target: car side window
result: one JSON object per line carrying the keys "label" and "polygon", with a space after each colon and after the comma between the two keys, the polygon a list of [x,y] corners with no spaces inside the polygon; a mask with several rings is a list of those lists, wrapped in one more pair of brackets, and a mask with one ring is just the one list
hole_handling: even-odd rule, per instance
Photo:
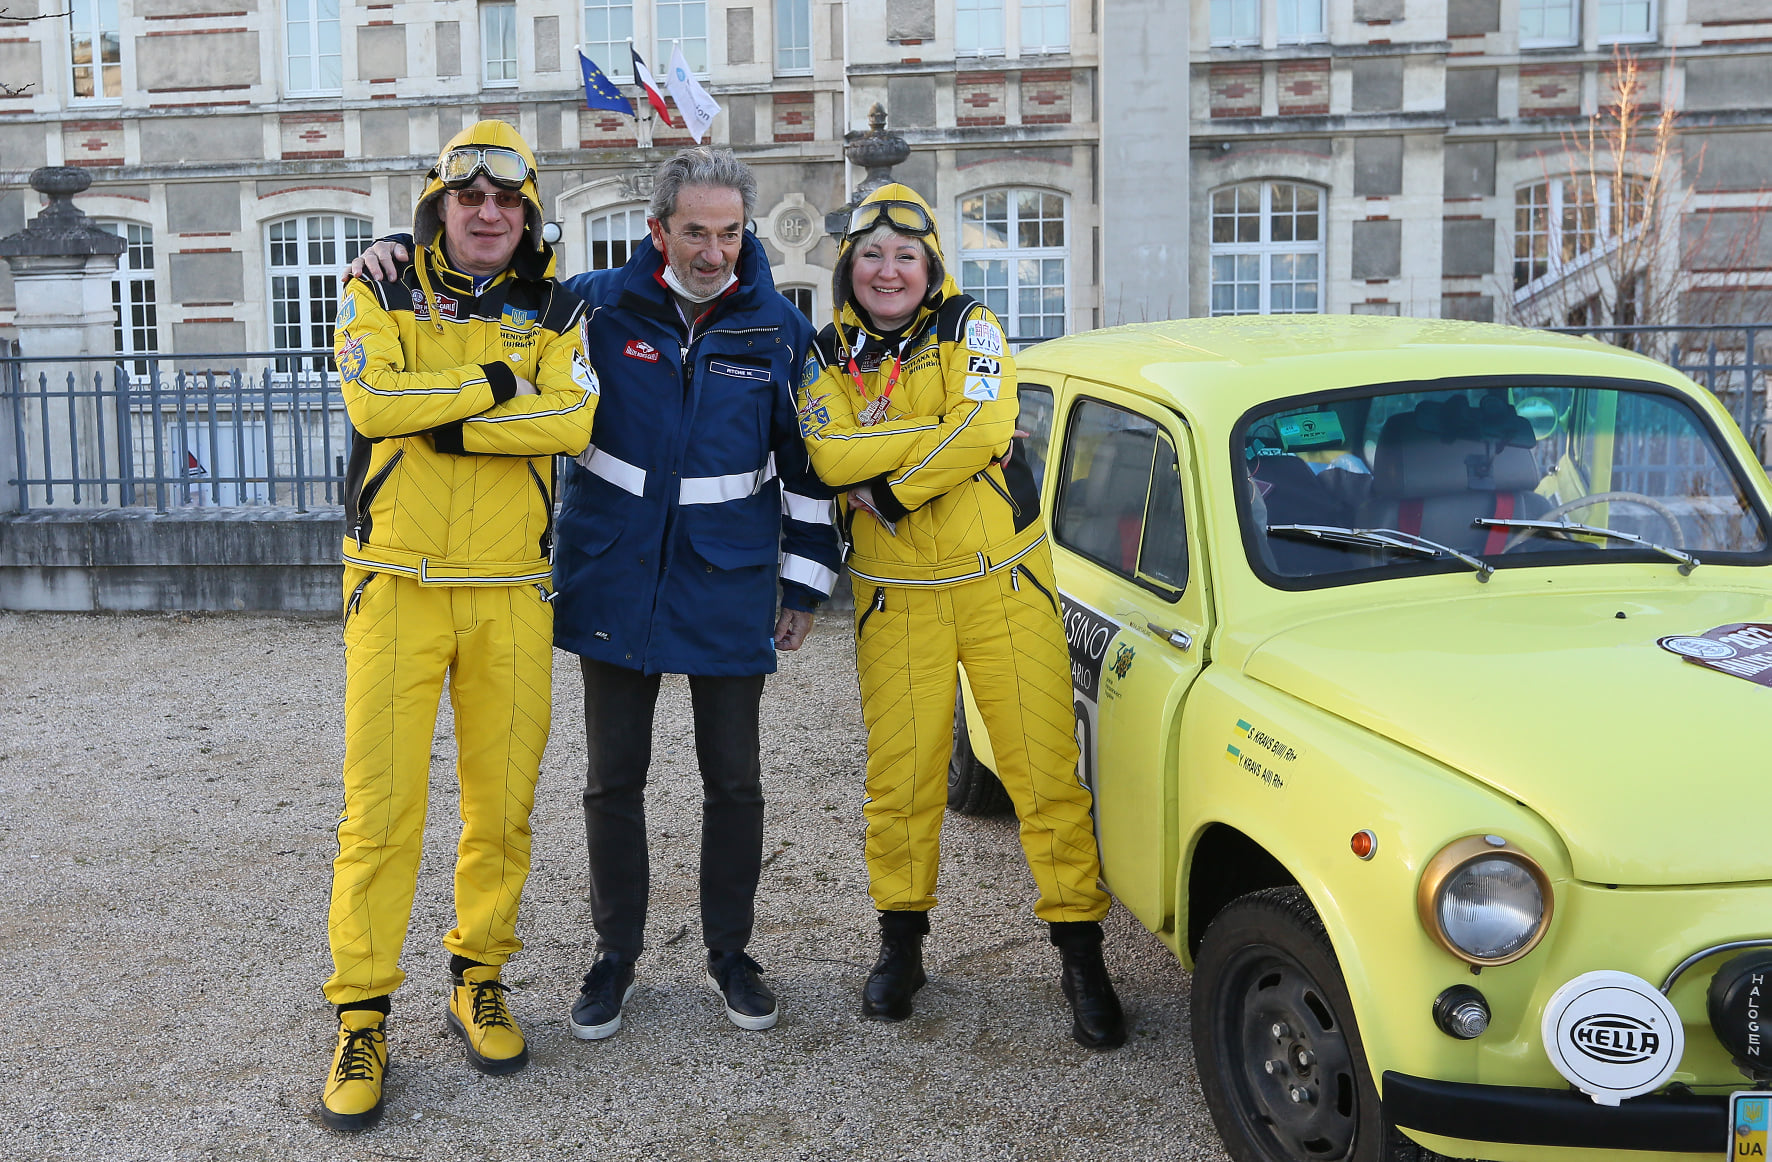
{"label": "car side window", "polygon": [[1043,487],[1054,405],[1052,388],[1023,382],[1017,388],[1020,410],[1016,425],[1017,431],[1026,432],[1027,436],[1016,440],[1016,453],[1026,457],[1032,471],[1036,488]]}
{"label": "car side window", "polygon": [[1085,398],[1071,412],[1065,439],[1063,468],[1056,511],[1056,536],[1062,545],[1122,576],[1151,588],[1171,600],[1186,584],[1186,556],[1178,457],[1173,442],[1151,419],[1133,412]]}

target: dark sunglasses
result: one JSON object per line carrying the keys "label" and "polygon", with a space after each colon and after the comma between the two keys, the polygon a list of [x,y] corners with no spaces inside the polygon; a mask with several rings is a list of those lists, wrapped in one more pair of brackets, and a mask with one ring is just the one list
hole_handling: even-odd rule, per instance
{"label": "dark sunglasses", "polygon": [[490,194],[479,189],[466,188],[462,189],[446,189],[445,193],[456,199],[461,206],[468,208],[480,208],[490,195],[496,207],[502,209],[511,209],[521,207],[524,203],[524,198],[521,192],[512,190],[499,190]]}

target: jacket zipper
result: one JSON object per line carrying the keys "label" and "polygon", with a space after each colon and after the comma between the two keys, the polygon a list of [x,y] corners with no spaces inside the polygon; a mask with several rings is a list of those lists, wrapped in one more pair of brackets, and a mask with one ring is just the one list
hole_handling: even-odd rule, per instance
{"label": "jacket zipper", "polygon": [[873,599],[870,605],[863,613],[858,623],[856,632],[858,640],[865,628],[865,623],[874,612],[885,610],[885,587],[876,587]]}
{"label": "jacket zipper", "polygon": [[552,534],[554,519],[553,499],[534,466],[533,460],[526,463],[530,474],[542,497],[545,519],[545,528],[540,540],[540,555],[545,559],[551,559],[553,540]]}
{"label": "jacket zipper", "polygon": [[395,467],[403,457],[404,453],[403,449],[396,452],[378,473],[366,483],[357,500],[357,519],[351,531],[360,551],[364,546],[365,527],[370,524],[369,513],[371,502]]}
{"label": "jacket zipper", "polygon": [[347,626],[352,615],[359,609],[362,596],[367,586],[378,574],[370,572],[355,588],[345,606],[343,622]]}
{"label": "jacket zipper", "polygon": [[1014,517],[1020,519],[1020,510],[1018,505],[1008,492],[989,477],[988,470],[977,474],[977,478],[982,480],[1001,496],[1010,507]]}
{"label": "jacket zipper", "polygon": [[1018,566],[1014,566],[1011,571],[1012,583],[1018,575],[1026,576],[1027,580],[1047,598],[1055,613],[1059,613],[1059,607],[1051,592],[1040,582],[1031,570],[1023,570]]}
{"label": "jacket zipper", "polygon": [[545,604],[551,604],[556,598],[558,593],[551,593],[539,582],[534,584],[534,587],[540,596],[541,601]]}
{"label": "jacket zipper", "polygon": [[1010,573],[1010,578],[1013,591],[1020,592],[1020,566],[1012,566]]}

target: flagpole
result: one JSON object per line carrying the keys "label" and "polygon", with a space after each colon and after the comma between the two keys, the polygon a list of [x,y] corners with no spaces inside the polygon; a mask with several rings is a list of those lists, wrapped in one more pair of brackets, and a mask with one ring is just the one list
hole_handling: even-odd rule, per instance
{"label": "flagpole", "polygon": [[[642,89],[642,94],[635,98],[636,110],[644,108],[644,116],[636,114],[637,130],[639,121],[644,120],[645,124],[644,135],[637,132],[637,148],[652,148],[654,116],[650,101],[646,98],[640,82],[637,69],[633,69],[632,61],[637,55],[632,36],[626,38],[630,49],[630,67],[634,74],[633,79],[634,86]],[[643,141],[638,139],[643,136]]]}

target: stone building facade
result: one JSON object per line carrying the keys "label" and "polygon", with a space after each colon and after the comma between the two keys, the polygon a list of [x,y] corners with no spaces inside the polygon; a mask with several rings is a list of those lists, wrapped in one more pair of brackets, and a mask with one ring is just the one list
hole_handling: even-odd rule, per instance
{"label": "stone building facade", "polygon": [[[756,221],[780,285],[817,320],[827,317],[833,245],[822,224],[863,175],[845,162],[842,144],[880,101],[912,150],[896,172],[938,207],[956,277],[1000,312],[1012,334],[1028,339],[1121,322],[1252,308],[1517,318],[1513,266],[1517,207],[1546,234],[1559,206],[1533,218],[1520,190],[1547,183],[1547,157],[1604,95],[1614,42],[1627,42],[1686,118],[1681,213],[1751,217],[1772,183],[1772,21],[1762,0],[992,0],[359,0],[4,0],[0,53],[0,236],[17,231],[39,206],[24,179],[44,163],[89,167],[95,182],[79,204],[129,242],[114,288],[121,349],[210,353],[326,346],[339,265],[368,238],[407,226],[419,180],[443,140],[481,116],[512,120],[538,149],[549,215],[562,224],[565,271],[619,263],[643,231],[648,169],[689,137],[660,125],[644,149],[634,119],[583,109],[575,43],[629,93],[628,37],[659,74],[677,43],[724,109],[711,134],[754,164],[762,186]],[[1771,292],[1734,280],[1730,308],[1772,319]],[[12,286],[0,271],[0,336],[12,316]],[[1772,230],[1750,257],[1772,268]]]}

